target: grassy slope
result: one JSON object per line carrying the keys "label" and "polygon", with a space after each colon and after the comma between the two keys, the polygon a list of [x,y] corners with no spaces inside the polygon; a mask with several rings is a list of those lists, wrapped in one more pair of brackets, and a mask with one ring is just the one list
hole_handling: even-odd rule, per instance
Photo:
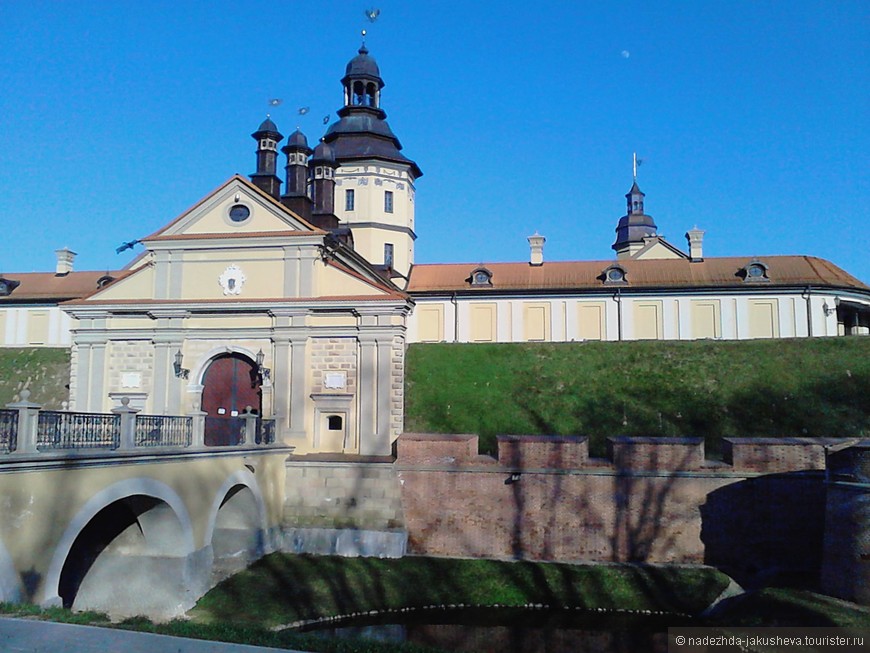
{"label": "grassy slope", "polygon": [[20,391],[26,388],[32,392],[29,400],[43,405],[47,409],[61,409],[61,403],[69,398],[68,386],[70,373],[70,351],[66,348],[0,348],[0,407],[5,407],[6,403],[18,401]]}
{"label": "grassy slope", "polygon": [[301,620],[373,610],[446,604],[505,605],[521,606],[527,603],[543,603],[548,605],[654,610],[697,614],[713,601],[728,583],[727,577],[711,568],[642,567],[626,565],[577,566],[564,564],[410,557],[394,560],[273,554],[222,583],[202,598],[190,616],[202,623],[234,622],[241,625],[275,626]]}
{"label": "grassy slope", "polygon": [[853,337],[806,340],[654,342],[531,344],[411,344],[407,355],[405,427],[407,431],[479,433],[484,451],[494,451],[494,437],[499,434],[572,434],[589,436],[592,455],[603,455],[607,435],[705,436],[709,452],[718,452],[722,436],[870,436],[870,338]]}

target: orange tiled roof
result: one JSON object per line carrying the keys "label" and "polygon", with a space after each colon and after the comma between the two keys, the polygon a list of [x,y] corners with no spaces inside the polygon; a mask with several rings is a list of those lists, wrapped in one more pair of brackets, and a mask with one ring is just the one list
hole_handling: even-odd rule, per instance
{"label": "orange tiled roof", "polygon": [[[583,290],[613,288],[616,284],[603,284],[601,275],[608,266],[617,263],[625,270],[627,283],[618,286],[626,289],[639,288],[650,289],[717,288],[803,286],[847,288],[870,291],[870,287],[827,260],[808,256],[766,256],[757,259],[768,266],[769,283],[746,283],[738,272],[754,259],[747,257],[717,257],[694,263],[686,259],[623,259],[616,261],[568,261],[546,262],[539,267],[525,263],[433,264],[414,265],[407,290],[410,294],[464,291],[477,292]],[[473,270],[483,267],[492,273],[491,286],[472,287],[468,280]]]}
{"label": "orange tiled roof", "polygon": [[5,273],[0,276],[21,283],[7,296],[0,296],[0,303],[37,302],[50,302],[76,299],[88,295],[97,290],[97,281],[102,277],[108,274],[116,279],[127,274],[126,272],[84,271],[74,272],[59,276],[51,272],[25,273]]}

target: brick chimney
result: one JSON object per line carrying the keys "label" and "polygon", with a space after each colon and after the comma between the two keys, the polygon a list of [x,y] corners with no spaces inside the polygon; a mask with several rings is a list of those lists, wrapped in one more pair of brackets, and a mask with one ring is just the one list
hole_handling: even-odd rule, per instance
{"label": "brick chimney", "polygon": [[688,241],[689,246],[690,262],[699,262],[703,261],[703,255],[702,244],[705,231],[698,229],[696,225],[693,229],[688,231],[685,235]]}
{"label": "brick chimney", "polygon": [[535,234],[527,238],[530,246],[530,265],[535,266],[539,266],[543,265],[543,248],[546,238],[536,232]]}
{"label": "brick chimney", "polygon": [[64,276],[73,271],[73,264],[75,257],[77,254],[68,248],[64,247],[55,251],[56,257],[57,259],[55,276]]}

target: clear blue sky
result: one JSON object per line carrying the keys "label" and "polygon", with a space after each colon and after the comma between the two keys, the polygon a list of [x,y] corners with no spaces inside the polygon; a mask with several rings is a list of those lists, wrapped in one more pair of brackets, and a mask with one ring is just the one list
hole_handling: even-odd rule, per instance
{"label": "clear blue sky", "polygon": [[[54,269],[54,249],[67,245],[79,253],[76,269],[118,269],[131,257],[113,252],[121,242],[144,236],[165,224],[235,173],[253,172],[255,143],[249,136],[268,111],[286,136],[299,125],[315,143],[343,101],[339,80],[359,45],[359,29],[369,28],[368,44],[386,82],[382,103],[405,151],[425,171],[417,186],[417,262],[524,260],[529,251],[525,238],[536,230],[547,236],[546,260],[607,259],[631,180],[632,151],[644,159],[638,178],[661,234],[683,248],[685,231],[695,225],[706,230],[706,256],[810,254],[831,260],[870,283],[870,186],[864,157],[870,152],[868,50],[870,21],[867,2],[527,2],[293,1],[102,1],[58,2],[0,0],[0,183],[6,208],[0,239],[0,273]],[[368,25],[362,12],[371,5],[382,9],[378,22]],[[269,98],[282,98],[283,105],[269,109]]]}

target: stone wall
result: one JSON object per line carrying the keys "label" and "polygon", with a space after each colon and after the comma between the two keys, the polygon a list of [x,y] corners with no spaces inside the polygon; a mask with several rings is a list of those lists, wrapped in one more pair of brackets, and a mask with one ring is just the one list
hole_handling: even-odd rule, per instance
{"label": "stone wall", "polygon": [[[410,551],[416,554],[572,561],[580,560],[703,563],[718,566],[749,588],[779,578],[798,578],[818,586],[825,518],[825,485],[818,455],[841,440],[795,439],[765,441],[731,440],[730,455],[737,464],[705,459],[703,440],[691,438],[611,438],[606,459],[589,458],[585,437],[501,436],[497,459],[477,454],[477,435],[404,434],[398,439],[396,467],[400,481]],[[763,460],[768,460],[773,474],[763,474]]]}

